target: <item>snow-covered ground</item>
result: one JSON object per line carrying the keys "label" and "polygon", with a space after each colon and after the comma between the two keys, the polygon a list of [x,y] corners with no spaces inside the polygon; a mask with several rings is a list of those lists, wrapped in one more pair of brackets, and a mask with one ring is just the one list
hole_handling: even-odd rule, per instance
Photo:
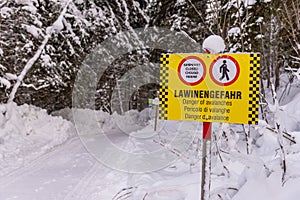
{"label": "snow-covered ground", "polygon": [[[110,200],[124,199],[137,200],[193,200],[200,199],[201,145],[201,123],[196,123],[173,121],[159,121],[157,133],[153,131],[153,110],[147,109],[141,112],[129,111],[123,116],[115,114],[111,115],[98,111],[78,109],[74,110],[66,109],[58,112],[53,116],[48,115],[45,111],[33,106],[26,105],[18,106],[12,103],[0,105],[0,200],[16,199],[25,200],[51,200],[55,199]],[[287,166],[286,174],[283,176],[281,152],[276,131],[264,121],[260,120],[259,125],[250,127],[250,140],[247,153],[247,146],[244,130],[249,130],[248,126],[221,124],[214,124],[214,142],[212,142],[210,199],[261,200],[271,199],[280,200],[295,200],[299,198],[300,192],[298,188],[300,181],[300,95],[294,95],[293,99],[278,109],[281,128],[284,134],[284,147]],[[158,151],[167,152],[174,156],[167,157],[167,162],[160,166],[160,162],[152,158],[150,166],[139,155],[151,155]],[[129,157],[123,158],[111,151],[113,146],[121,150],[122,154],[128,152],[137,155],[136,160]],[[91,122],[91,116],[96,116],[98,126]],[[287,139],[287,132],[295,140],[296,144]],[[125,162],[134,169],[124,167]],[[102,141],[109,141],[109,145]],[[101,157],[102,153],[107,156]],[[132,171],[140,173],[130,173]]]}

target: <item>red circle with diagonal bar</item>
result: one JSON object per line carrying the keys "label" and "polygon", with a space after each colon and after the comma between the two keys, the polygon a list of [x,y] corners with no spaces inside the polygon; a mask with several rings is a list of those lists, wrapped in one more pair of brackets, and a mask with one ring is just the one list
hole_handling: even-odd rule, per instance
{"label": "red circle with diagonal bar", "polygon": [[193,56],[188,56],[181,61],[178,67],[178,75],[181,81],[185,84],[190,86],[194,86],[200,84],[204,79],[206,75],[206,68],[205,64],[199,57]]}

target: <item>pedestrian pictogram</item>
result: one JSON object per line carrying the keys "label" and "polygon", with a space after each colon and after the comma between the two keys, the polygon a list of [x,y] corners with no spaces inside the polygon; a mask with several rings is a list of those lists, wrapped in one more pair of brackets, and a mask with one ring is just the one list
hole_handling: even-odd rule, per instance
{"label": "pedestrian pictogram", "polygon": [[181,81],[187,85],[193,86],[198,84],[202,82],[206,74],[206,67],[204,63],[199,57],[194,56],[190,56],[185,58],[180,62],[180,63],[178,67],[178,74]]}
{"label": "pedestrian pictogram", "polygon": [[228,86],[236,82],[237,78],[239,77],[240,69],[238,62],[232,57],[227,55],[223,55],[218,57],[212,62],[210,69],[210,74],[213,81],[217,84],[223,86]]}
{"label": "pedestrian pictogram", "polygon": [[223,60],[223,65],[221,65],[220,70],[221,75],[222,73],[222,77],[218,80],[222,81],[226,76],[227,81],[230,80],[229,77],[228,72],[231,72],[228,70],[227,63],[226,65],[227,61],[225,60]]}

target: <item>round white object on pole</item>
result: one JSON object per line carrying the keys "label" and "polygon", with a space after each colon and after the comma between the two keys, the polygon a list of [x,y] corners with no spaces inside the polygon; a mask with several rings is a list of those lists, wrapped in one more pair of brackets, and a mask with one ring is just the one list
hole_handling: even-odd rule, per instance
{"label": "round white object on pole", "polygon": [[202,48],[208,53],[214,54],[223,52],[225,49],[225,43],[222,37],[217,35],[210,35],[210,36],[206,38],[203,42]]}

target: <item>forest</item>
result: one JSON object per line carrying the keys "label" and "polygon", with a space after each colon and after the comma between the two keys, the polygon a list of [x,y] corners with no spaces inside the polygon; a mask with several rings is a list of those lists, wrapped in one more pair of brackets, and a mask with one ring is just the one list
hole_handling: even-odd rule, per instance
{"label": "forest", "polygon": [[[275,91],[282,87],[287,87],[300,76],[300,2],[296,0],[273,1],[269,0],[220,0],[205,0],[201,1],[193,0],[91,0],[87,1],[79,0],[68,1],[64,0],[0,0],[0,102],[5,103],[13,100],[19,104],[31,104],[46,109],[49,113],[67,107],[72,107],[72,96],[76,79],[82,70],[82,65],[89,65],[88,60],[96,56],[94,63],[100,58],[104,62],[113,52],[99,53],[99,48],[108,40],[115,40],[113,44],[118,50],[118,45],[123,43],[128,46],[128,37],[116,37],[121,33],[129,33],[134,36],[136,41],[144,44],[110,60],[110,66],[102,70],[102,74],[94,80],[85,80],[89,82],[95,82],[95,90],[93,96],[95,103],[95,108],[109,112],[113,111],[114,104],[120,104],[120,93],[126,93],[126,109],[133,108],[143,108],[143,101],[136,102],[140,98],[148,98],[150,91],[157,89],[157,79],[153,79],[151,84],[138,86],[133,83],[128,85],[124,78],[129,71],[135,68],[136,74],[127,75],[130,79],[143,79],[143,68],[138,72],[140,65],[149,65],[150,74],[157,74],[160,53],[176,51],[187,52],[204,52],[201,47],[203,40],[208,36],[213,34],[220,35],[225,40],[227,52],[259,52],[261,56],[261,96],[274,85]],[[167,40],[169,44],[163,49],[146,44],[148,39],[153,43],[153,42]],[[147,38],[137,33],[139,30],[152,36]],[[171,33],[176,37],[178,32],[178,39],[166,40]],[[288,77],[288,81],[281,81],[283,75]],[[81,107],[86,103],[80,102]],[[184,40],[179,39],[184,36]]]}

